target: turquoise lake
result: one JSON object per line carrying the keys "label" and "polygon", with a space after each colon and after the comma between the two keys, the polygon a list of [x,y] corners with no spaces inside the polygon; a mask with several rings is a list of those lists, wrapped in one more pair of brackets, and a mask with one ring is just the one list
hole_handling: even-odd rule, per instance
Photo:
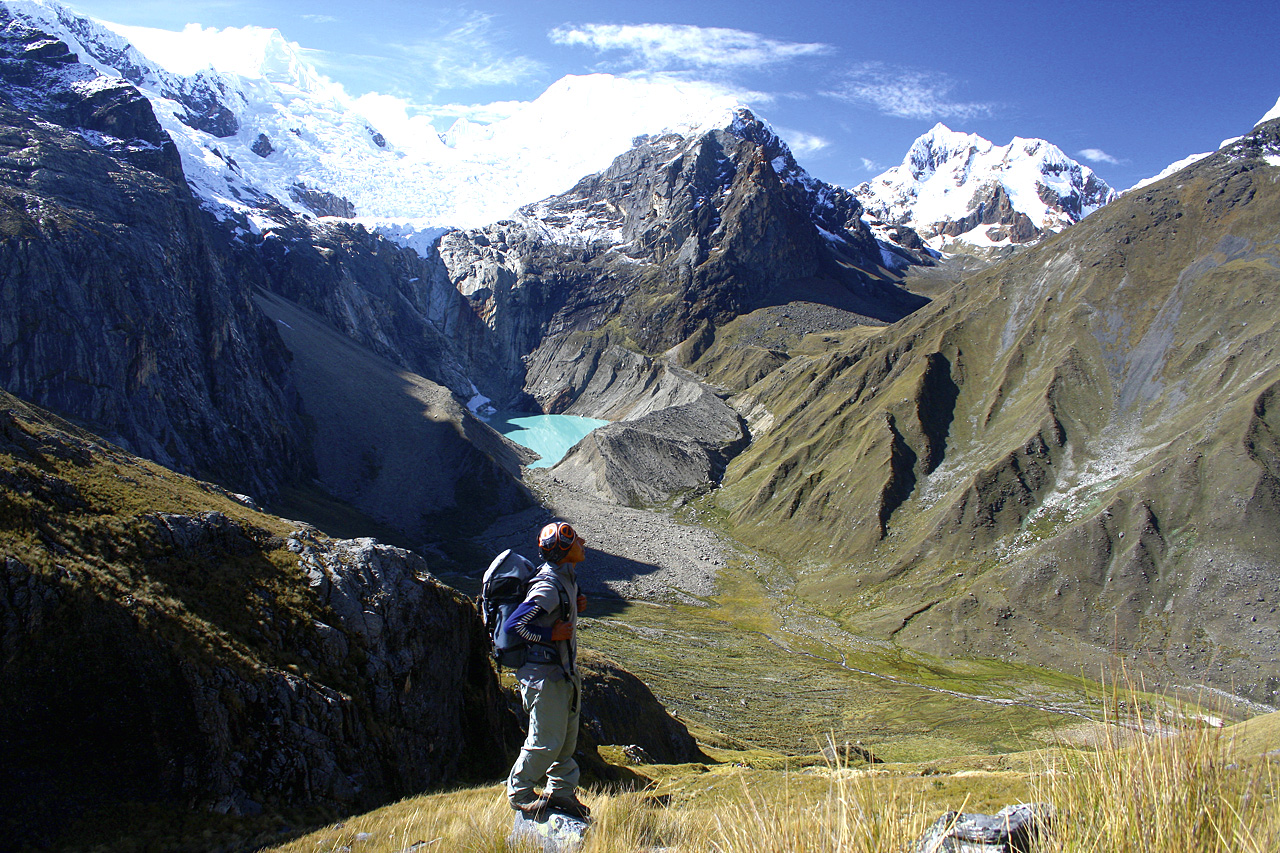
{"label": "turquoise lake", "polygon": [[595,429],[610,422],[605,420],[567,415],[535,415],[498,413],[484,418],[487,424],[509,439],[539,454],[540,458],[528,467],[533,468],[546,468],[554,465],[579,441]]}

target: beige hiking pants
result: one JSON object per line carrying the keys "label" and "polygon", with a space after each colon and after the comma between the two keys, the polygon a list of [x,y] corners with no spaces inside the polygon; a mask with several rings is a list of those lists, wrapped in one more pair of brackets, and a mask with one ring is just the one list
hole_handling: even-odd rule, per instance
{"label": "beige hiking pants", "polygon": [[523,704],[529,715],[528,733],[520,754],[512,768],[507,783],[507,797],[513,804],[530,801],[535,798],[534,788],[546,777],[544,792],[549,795],[573,795],[578,785],[580,770],[574,758],[579,730],[580,685],[568,676],[554,681],[549,678],[521,679],[520,687]]}

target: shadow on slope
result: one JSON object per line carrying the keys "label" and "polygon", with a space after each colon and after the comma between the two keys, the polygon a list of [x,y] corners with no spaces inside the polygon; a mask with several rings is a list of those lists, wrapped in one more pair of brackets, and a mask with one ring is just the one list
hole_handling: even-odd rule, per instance
{"label": "shadow on slope", "polygon": [[381,523],[399,531],[415,545],[455,537],[496,513],[527,507],[531,498],[519,482],[520,464],[531,456],[481,423],[443,387],[407,371],[366,350],[310,312],[277,295],[259,291],[257,305],[275,321],[292,358],[291,368],[308,422],[310,443],[322,488]]}

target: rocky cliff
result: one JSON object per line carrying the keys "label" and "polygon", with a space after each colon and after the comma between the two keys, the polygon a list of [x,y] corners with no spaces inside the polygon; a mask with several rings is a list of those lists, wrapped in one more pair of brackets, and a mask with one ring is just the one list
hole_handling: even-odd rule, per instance
{"label": "rocky cliff", "polygon": [[925,651],[951,655],[987,654],[1066,669],[1100,664],[1116,653],[1168,683],[1205,683],[1269,704],[1280,698],[1277,680],[1280,506],[1275,497],[1278,299],[1280,123],[1270,122],[1204,161],[1105,207],[1066,231],[966,281],[926,309],[866,340],[839,340],[816,354],[786,360],[748,390],[769,409],[773,427],[730,465],[719,501],[747,540],[827,565],[803,584],[804,592],[848,613],[857,629]]}
{"label": "rocky cliff", "polygon": [[287,355],[269,322],[253,308],[241,260],[227,249],[229,234],[215,230],[184,183],[177,152],[154,118],[149,104],[130,85],[101,78],[68,55],[65,45],[10,19],[0,8],[0,252],[0,380],[9,391],[93,423],[114,440],[159,461],[257,494],[271,493],[280,481],[306,470],[296,396],[288,375]]}
{"label": "rocky cliff", "polygon": [[488,661],[488,643],[472,603],[435,580],[415,555],[368,540],[338,541],[243,507],[214,487],[184,478],[124,453],[5,394],[0,426],[0,477],[4,479],[0,532],[5,558],[0,580],[0,732],[6,757],[0,810],[6,842],[36,846],[104,810],[149,804],[235,814],[325,814],[369,806],[456,780],[500,776],[519,737]]}
{"label": "rocky cliff", "polygon": [[[65,45],[9,17],[0,6],[0,158],[0,380],[7,390],[73,417],[139,454],[270,502],[285,492],[337,497],[413,546],[429,540],[441,514],[517,508],[530,500],[517,483],[520,457],[455,402],[450,393],[471,394],[470,372],[496,372],[483,326],[460,296],[417,254],[354,226],[302,219],[276,207],[277,229],[254,236],[247,221],[218,221],[191,195],[174,144],[159,126],[147,100],[123,80],[102,77],[68,53]],[[320,328],[296,317],[318,315],[333,332],[324,344],[298,330]],[[386,428],[376,433],[367,428],[374,413]]]}

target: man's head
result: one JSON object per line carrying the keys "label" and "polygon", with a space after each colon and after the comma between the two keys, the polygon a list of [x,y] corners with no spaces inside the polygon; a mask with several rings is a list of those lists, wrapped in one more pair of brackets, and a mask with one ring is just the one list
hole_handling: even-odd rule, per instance
{"label": "man's head", "polygon": [[585,541],[567,522],[553,522],[543,527],[539,535],[538,545],[543,558],[548,562],[556,564],[581,562],[585,557]]}

